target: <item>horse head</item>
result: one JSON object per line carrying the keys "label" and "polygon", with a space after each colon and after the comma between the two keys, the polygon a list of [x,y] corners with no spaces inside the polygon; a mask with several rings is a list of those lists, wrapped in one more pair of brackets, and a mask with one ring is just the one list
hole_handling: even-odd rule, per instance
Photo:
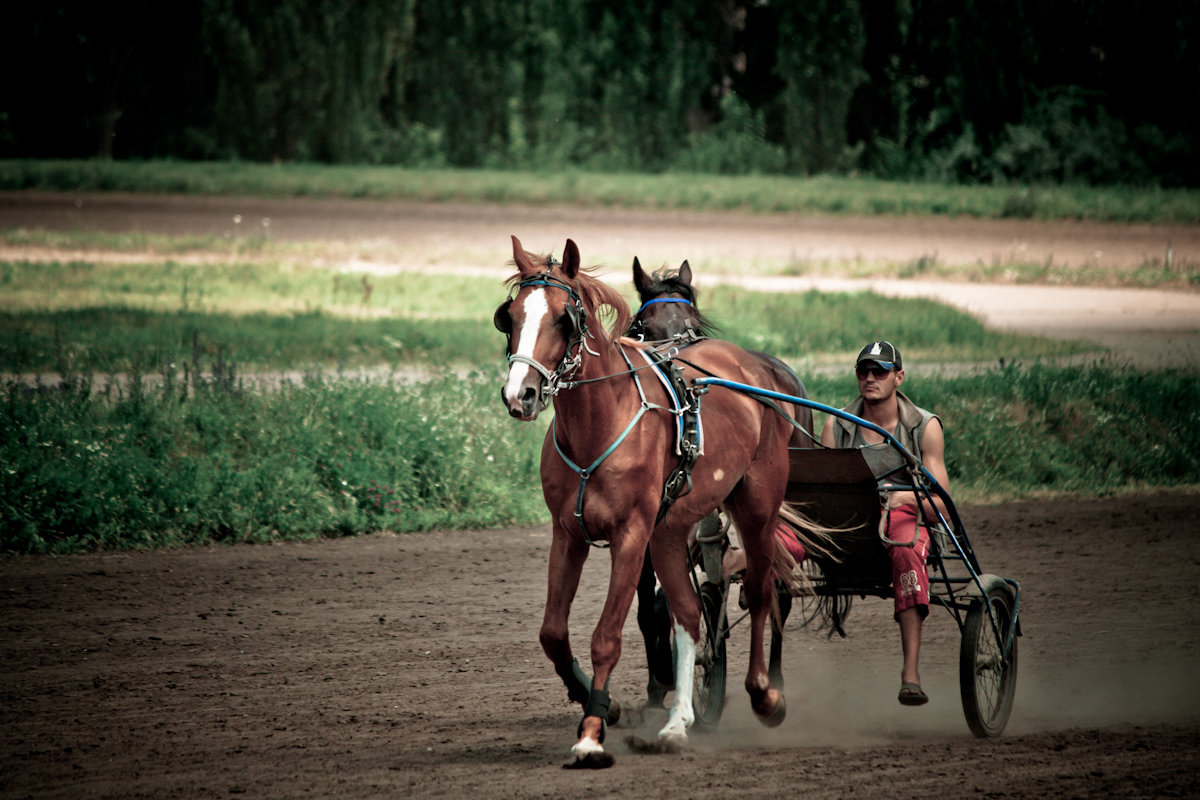
{"label": "horse head", "polygon": [[561,262],[550,256],[540,256],[525,251],[518,238],[513,235],[513,263],[519,271],[509,279],[510,298],[495,311],[494,324],[507,338],[508,376],[501,390],[502,400],[510,415],[522,421],[534,420],[580,367],[586,352],[594,352],[586,340],[604,336],[603,330],[594,333],[588,323],[602,305],[615,310],[618,325],[628,324],[629,310],[617,292],[588,274],[581,265],[578,247],[572,239],[566,241]]}
{"label": "horse head", "polygon": [[700,312],[696,305],[696,293],[692,283],[692,275],[689,263],[685,260],[677,272],[659,271],[647,274],[641,266],[636,256],[633,262],[633,278],[641,304],[629,334],[653,341],[679,339],[693,335],[708,336],[716,329]]}

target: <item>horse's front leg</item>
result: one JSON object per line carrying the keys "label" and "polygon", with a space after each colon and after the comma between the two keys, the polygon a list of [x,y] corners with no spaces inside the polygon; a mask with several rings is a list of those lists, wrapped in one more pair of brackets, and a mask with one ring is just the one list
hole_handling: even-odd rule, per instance
{"label": "horse's front leg", "polygon": [[686,532],[674,538],[669,528],[657,532],[651,541],[651,552],[659,579],[668,598],[676,646],[675,677],[675,693],[667,722],[658,734],[659,742],[670,747],[677,747],[687,742],[687,729],[694,723],[693,692],[694,669],[699,643],[699,604],[688,570],[686,543],[679,537],[686,537]]}
{"label": "horse's front leg", "polygon": [[569,612],[578,587],[582,570],[589,548],[555,525],[552,539],[544,616],[539,635],[541,646],[567,688],[569,699],[583,706],[587,705],[590,686],[574,659],[569,640]]}
{"label": "horse's front leg", "polygon": [[631,607],[646,551],[646,537],[629,536],[616,540],[611,549],[612,562],[607,599],[592,637],[591,658],[594,671],[592,686],[579,730],[579,740],[572,749],[574,760],[568,767],[598,768],[610,766],[615,760],[602,748],[608,722],[618,709],[608,693],[609,679],[620,657],[622,644],[622,630]]}

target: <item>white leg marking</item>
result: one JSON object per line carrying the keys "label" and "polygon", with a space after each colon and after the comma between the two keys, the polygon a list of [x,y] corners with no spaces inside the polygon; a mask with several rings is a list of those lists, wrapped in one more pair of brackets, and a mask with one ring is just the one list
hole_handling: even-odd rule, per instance
{"label": "white leg marking", "polygon": [[[544,289],[536,289],[527,295],[522,306],[525,317],[513,354],[532,358],[543,318],[548,315],[549,309]],[[511,364],[507,381],[504,390],[505,399],[511,405],[516,403],[520,395],[522,385],[531,368],[527,363],[515,362]]]}
{"label": "white leg marking", "polygon": [[695,717],[692,703],[693,694],[694,669],[697,650],[697,645],[681,625],[676,623],[674,627],[677,654],[675,677],[676,675],[674,698],[667,723],[658,734],[659,740],[668,740],[681,744],[687,741],[687,729],[694,723]]}
{"label": "white leg marking", "polygon": [[577,761],[585,758],[590,755],[604,752],[601,744],[589,736],[586,736],[572,747],[572,754]]}

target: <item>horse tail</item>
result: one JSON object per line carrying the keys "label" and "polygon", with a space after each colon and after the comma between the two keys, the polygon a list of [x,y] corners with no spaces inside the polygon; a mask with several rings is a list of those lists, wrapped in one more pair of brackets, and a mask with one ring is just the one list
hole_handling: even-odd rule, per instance
{"label": "horse tail", "polygon": [[798,559],[810,559],[815,556],[828,561],[838,561],[835,538],[843,529],[821,524],[805,515],[796,504],[785,501],[779,510],[779,520],[774,539],[773,567],[776,578],[782,582],[793,596],[811,596],[813,592],[812,583],[803,570],[796,569]]}
{"label": "horse tail", "polygon": [[[851,607],[852,600],[849,596],[827,595],[818,596],[813,581],[824,579],[820,562],[841,562],[836,536],[854,528],[841,528],[822,525],[808,518],[796,505],[785,502],[780,511],[780,520],[775,539],[775,553],[773,564],[776,578],[793,597],[799,597],[805,610],[802,627],[811,630],[827,630],[830,637],[837,632],[843,639],[846,635],[843,625]],[[805,557],[803,563],[798,565],[793,555],[796,543],[801,545]],[[778,602],[777,596],[771,613],[777,614]],[[788,536],[792,538],[790,548],[787,541]]]}

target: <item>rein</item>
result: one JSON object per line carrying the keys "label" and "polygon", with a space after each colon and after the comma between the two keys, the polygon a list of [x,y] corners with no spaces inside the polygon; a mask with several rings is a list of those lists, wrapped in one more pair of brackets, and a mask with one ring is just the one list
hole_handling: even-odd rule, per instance
{"label": "rein", "polygon": [[[776,412],[789,424],[794,428],[807,436],[819,447],[824,446],[795,419],[783,409],[775,399],[761,394],[746,392],[748,396]],[[690,366],[710,378],[693,379],[693,391],[698,395],[707,391],[709,380],[724,380],[712,372],[689,361],[677,355],[676,359]]]}

